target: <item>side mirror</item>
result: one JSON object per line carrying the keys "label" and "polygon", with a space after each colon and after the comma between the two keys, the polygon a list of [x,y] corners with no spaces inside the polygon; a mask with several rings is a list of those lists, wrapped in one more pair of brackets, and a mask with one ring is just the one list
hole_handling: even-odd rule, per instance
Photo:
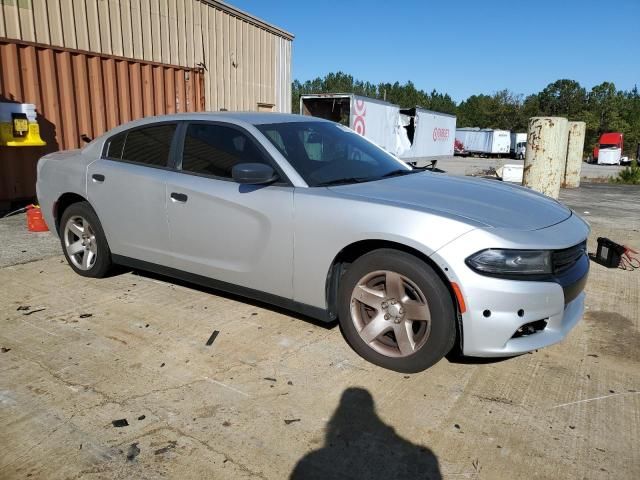
{"label": "side mirror", "polygon": [[232,167],[232,177],[235,182],[242,184],[251,184],[255,185],[273,183],[278,177],[273,168],[268,165],[260,163],[240,163]]}

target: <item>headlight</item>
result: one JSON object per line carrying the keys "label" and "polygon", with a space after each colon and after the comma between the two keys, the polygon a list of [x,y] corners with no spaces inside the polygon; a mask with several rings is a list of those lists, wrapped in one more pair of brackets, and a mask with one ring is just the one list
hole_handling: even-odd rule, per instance
{"label": "headlight", "polygon": [[467,258],[466,263],[473,269],[480,273],[492,275],[529,275],[552,274],[551,251],[496,249],[487,249],[476,253]]}

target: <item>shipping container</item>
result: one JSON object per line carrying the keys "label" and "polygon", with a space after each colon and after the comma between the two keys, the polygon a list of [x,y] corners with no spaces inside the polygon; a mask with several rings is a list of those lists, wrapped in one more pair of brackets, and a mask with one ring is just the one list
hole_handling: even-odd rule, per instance
{"label": "shipping container", "polygon": [[510,151],[511,139],[510,131],[506,130],[483,129],[477,128],[457,128],[455,137],[463,154],[469,154],[492,155],[499,156],[508,155]]}
{"label": "shipping container", "polygon": [[57,47],[45,46],[28,42],[0,40],[0,102],[34,104],[41,135],[47,146],[39,147],[0,147],[0,204],[35,196],[36,164],[39,157],[54,151],[78,148],[84,145],[86,140],[93,138],[118,125],[141,117],[179,112],[202,111],[205,107],[203,72],[200,68],[190,68],[136,60]]}

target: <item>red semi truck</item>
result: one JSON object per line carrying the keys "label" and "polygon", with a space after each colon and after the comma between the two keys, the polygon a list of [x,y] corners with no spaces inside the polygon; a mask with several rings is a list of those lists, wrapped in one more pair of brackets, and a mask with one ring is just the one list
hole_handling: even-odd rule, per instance
{"label": "red semi truck", "polygon": [[[619,165],[623,150],[623,134],[618,132],[610,132],[601,134],[600,138],[593,151],[593,162],[596,163],[618,163]],[[601,162],[599,158],[601,149],[606,154],[607,160]]]}

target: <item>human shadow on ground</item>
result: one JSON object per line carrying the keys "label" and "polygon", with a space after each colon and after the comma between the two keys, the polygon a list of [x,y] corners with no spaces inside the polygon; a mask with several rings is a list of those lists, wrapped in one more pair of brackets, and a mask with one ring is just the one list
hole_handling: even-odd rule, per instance
{"label": "human shadow on ground", "polygon": [[388,426],[377,416],[373,398],[367,390],[360,388],[348,388],[343,392],[340,403],[326,427],[325,443],[321,448],[306,455],[297,463],[290,477],[291,480],[338,479],[377,479],[394,480],[442,479],[436,455],[427,447],[413,444],[399,436],[392,427]]}

